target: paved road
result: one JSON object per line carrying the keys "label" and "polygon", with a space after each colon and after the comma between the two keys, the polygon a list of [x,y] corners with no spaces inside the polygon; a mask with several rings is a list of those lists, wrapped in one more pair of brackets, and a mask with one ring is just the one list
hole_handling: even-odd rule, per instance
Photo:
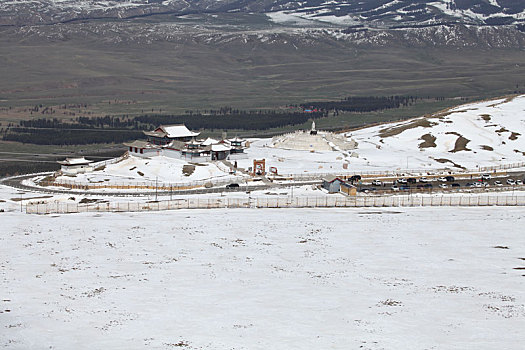
{"label": "paved road", "polygon": [[[106,191],[62,189],[57,189],[24,185],[22,181],[37,176],[34,174],[28,174],[9,178],[1,179],[0,183],[12,187],[27,191],[51,194],[83,194],[107,196],[150,196],[155,194],[155,191],[114,191],[110,190]],[[158,191],[157,194],[161,196],[174,195],[184,195],[214,193],[235,192],[247,192],[251,191],[294,187],[306,185],[321,184],[321,179],[317,180],[291,183],[272,183],[268,181],[260,185],[241,185],[238,187],[228,188],[224,187],[204,188],[184,190],[164,191]],[[417,188],[426,184],[420,182],[409,184],[398,184],[399,187],[404,186],[410,187],[400,192],[408,192],[412,193],[416,192],[429,193],[437,191],[446,192],[461,191],[467,189],[473,189],[465,185],[469,183],[480,182],[481,173],[468,178],[458,179],[452,182],[445,182],[449,187],[445,189],[439,188],[439,184],[444,183],[435,180],[428,182],[432,184],[432,188]],[[525,189],[525,186],[511,186],[506,184],[506,180],[510,178],[517,180],[524,180],[525,172],[519,171],[517,172],[508,172],[507,176],[494,177],[487,181],[492,189],[497,188],[502,190]],[[372,186],[371,183],[358,185],[358,191],[363,191],[367,189],[371,192],[379,194],[383,194],[400,193],[391,190],[392,180],[383,186]],[[494,182],[499,180],[503,186],[495,186]],[[460,187],[452,187],[451,183],[457,183]],[[50,175],[51,173],[42,173],[38,175]]]}
{"label": "paved road", "polygon": [[[37,192],[49,194],[83,194],[109,196],[150,196],[155,194],[155,191],[103,191],[87,190],[61,189],[48,188],[44,187],[30,186],[22,184],[22,181],[35,177],[35,174],[29,174],[0,180],[1,184],[27,191]],[[258,185],[241,185],[238,187],[228,188],[224,187],[204,188],[184,190],[164,191],[156,191],[159,196],[174,195],[183,195],[200,194],[213,193],[236,192],[244,192],[269,189],[286,188],[292,187],[292,184],[284,184],[272,183],[272,185],[265,184]],[[321,180],[313,181],[297,182],[293,184],[294,187],[306,185],[320,184]],[[53,172],[38,174],[40,175],[49,175]]]}

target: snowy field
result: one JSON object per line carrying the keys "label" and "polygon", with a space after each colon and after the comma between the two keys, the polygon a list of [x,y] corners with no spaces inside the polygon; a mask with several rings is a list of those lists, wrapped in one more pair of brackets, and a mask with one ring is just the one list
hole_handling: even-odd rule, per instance
{"label": "snowy field", "polygon": [[[161,183],[189,183],[193,181],[205,181],[212,180],[214,181],[242,179],[241,177],[229,175],[229,169],[223,165],[221,170],[215,163],[194,163],[183,160],[171,158],[163,156],[156,156],[149,158],[145,158],[130,156],[125,159],[117,163],[105,166],[103,169],[83,174],[78,174],[72,177],[63,175],[57,178],[58,181],[72,181],[90,184],[105,184],[109,185],[138,184],[157,180]],[[191,166],[191,170],[185,172],[185,166]]]}
{"label": "snowy field", "polygon": [[468,104],[456,107],[447,112],[428,117],[417,118],[406,121],[366,128],[349,133],[359,144],[357,152],[361,158],[350,162],[351,168],[364,170],[379,169],[432,169],[445,167],[459,169],[456,165],[469,169],[474,169],[478,166],[494,166],[525,161],[525,94],[511,99],[501,99]]}
{"label": "snowy field", "polygon": [[392,209],[186,210],[156,213],[82,214],[35,216],[12,212],[1,213],[0,260],[1,271],[0,346],[11,349],[371,349],[522,349],[525,325],[525,236],[523,232],[523,208],[408,208]]}

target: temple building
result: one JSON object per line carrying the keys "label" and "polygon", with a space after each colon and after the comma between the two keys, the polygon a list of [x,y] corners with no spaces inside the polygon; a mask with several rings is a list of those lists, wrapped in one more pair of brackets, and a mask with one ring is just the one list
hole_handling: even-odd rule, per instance
{"label": "temple building", "polygon": [[211,138],[199,140],[195,138],[201,133],[191,131],[184,125],[162,125],[151,131],[144,131],[148,141],[142,141],[138,140],[123,144],[128,147],[128,152],[132,155],[142,157],[147,157],[159,155],[175,158],[196,161],[208,161],[230,159],[240,159],[245,156],[244,151],[247,147],[247,142],[240,138],[218,140]]}
{"label": "temple building", "polygon": [[188,142],[196,137],[201,133],[190,131],[186,126],[182,124],[176,125],[162,125],[158,127],[152,131],[144,131],[148,141],[152,144],[161,146],[166,145],[173,141]]}

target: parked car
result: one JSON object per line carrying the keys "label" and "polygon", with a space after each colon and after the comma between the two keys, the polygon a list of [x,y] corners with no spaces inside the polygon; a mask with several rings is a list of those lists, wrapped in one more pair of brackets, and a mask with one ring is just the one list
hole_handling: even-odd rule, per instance
{"label": "parked car", "polygon": [[417,179],[416,181],[416,178],[408,178],[407,181],[407,183],[416,183]]}
{"label": "parked car", "polygon": [[475,182],[474,184],[473,182],[473,187],[479,188],[483,186],[481,182]]}
{"label": "parked car", "polygon": [[483,180],[489,180],[491,179],[491,175],[487,173],[483,174],[481,176],[482,181]]}
{"label": "parked car", "polygon": [[437,180],[441,182],[446,182],[447,181],[446,177],[441,176],[440,178],[439,176]]}
{"label": "parked car", "polygon": [[523,185],[523,181],[518,179],[517,181],[516,179],[516,185]]}
{"label": "parked car", "polygon": [[231,183],[227,185],[226,184],[226,188],[238,188],[240,187],[238,183]]}
{"label": "parked car", "polygon": [[424,183],[429,181],[426,177],[422,177],[419,179],[419,183],[420,182]]}
{"label": "parked car", "polygon": [[452,176],[446,176],[445,178],[447,182],[451,182],[455,181],[455,178]]}
{"label": "parked car", "polygon": [[497,186],[502,186],[502,185],[501,181],[498,180],[494,182],[494,185]]}
{"label": "parked car", "polygon": [[433,185],[431,183],[427,183],[423,185],[425,186],[423,187],[428,188],[433,188]]}
{"label": "parked car", "polygon": [[402,184],[406,184],[407,182],[408,181],[404,178],[400,178],[396,180],[396,182]]}
{"label": "parked car", "polygon": [[439,183],[439,188],[445,189],[443,188],[448,188],[448,185],[445,183],[441,183],[440,185]]}
{"label": "parked car", "polygon": [[453,183],[452,182],[451,187],[460,187],[460,184],[458,183]]}
{"label": "parked car", "polygon": [[377,186],[382,186],[382,181],[375,179],[377,180],[373,180],[372,183],[372,185]]}
{"label": "parked car", "polygon": [[399,187],[401,191],[402,190],[410,190],[411,188],[412,187],[405,185],[403,185]]}
{"label": "parked car", "polygon": [[349,180],[349,181],[353,183],[361,180],[361,176],[359,175],[354,175],[350,177]]}
{"label": "parked car", "polygon": [[506,180],[506,183],[509,185],[515,185],[516,183],[514,179],[510,178]]}
{"label": "parked car", "polygon": [[399,191],[400,190],[398,186],[397,185],[393,185],[391,188],[392,191]]}

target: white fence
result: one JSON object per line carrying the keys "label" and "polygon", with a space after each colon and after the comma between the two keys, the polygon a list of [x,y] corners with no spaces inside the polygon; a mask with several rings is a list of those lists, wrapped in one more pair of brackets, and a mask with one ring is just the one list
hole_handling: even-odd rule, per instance
{"label": "white fence", "polygon": [[26,212],[32,214],[70,213],[89,212],[110,212],[153,211],[183,209],[241,208],[326,208],[349,207],[396,207],[445,206],[525,206],[525,196],[500,195],[494,196],[478,195],[458,196],[387,196],[327,197],[267,197],[245,198],[226,198],[222,197],[208,198],[190,198],[162,201],[138,202],[103,202],[86,204],[74,203],[27,203]]}
{"label": "white fence", "polygon": [[479,167],[472,169],[466,169],[464,170],[447,168],[437,169],[410,169],[388,170],[379,170],[375,171],[371,170],[356,171],[352,171],[340,173],[336,172],[325,172],[293,173],[280,173],[275,177],[292,178],[297,180],[301,179],[303,180],[310,179],[319,179],[328,175],[332,175],[340,177],[348,177],[353,175],[386,177],[390,177],[414,175],[428,175],[429,173],[440,174],[450,174],[454,175],[463,174],[477,174],[486,172],[488,173],[500,170],[505,170],[525,167],[525,162],[518,162],[516,163],[503,164],[497,166]]}
{"label": "white fence", "polygon": [[70,189],[78,189],[82,190],[95,189],[135,190],[148,190],[169,191],[173,191],[197,188],[202,187],[209,186],[213,187],[222,186],[232,183],[246,183],[246,176],[239,172],[235,175],[225,175],[223,179],[218,177],[211,179],[199,180],[177,183],[158,181],[111,181],[107,182],[103,181],[99,182],[89,182],[63,179],[57,180],[42,180],[37,182],[38,185],[46,187],[51,186],[64,187]]}

